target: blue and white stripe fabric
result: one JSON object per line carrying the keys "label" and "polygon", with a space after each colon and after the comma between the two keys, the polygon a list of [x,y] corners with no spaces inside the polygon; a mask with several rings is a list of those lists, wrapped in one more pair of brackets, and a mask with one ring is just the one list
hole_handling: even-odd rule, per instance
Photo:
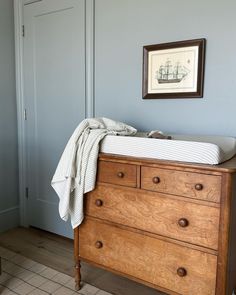
{"label": "blue and white stripe fabric", "polygon": [[124,137],[120,136],[118,137],[108,136],[101,142],[101,152],[122,155],[147,158],[188,162],[194,163],[209,164],[215,165],[225,161],[234,156],[236,152],[236,140],[234,137],[214,136],[200,136],[180,135],[170,134],[172,139],[171,140],[163,139],[147,138],[147,133],[137,133],[137,135],[133,137]]}
{"label": "blue and white stripe fabric", "polygon": [[88,192],[94,189],[96,179],[97,163],[97,159],[99,151],[99,142],[107,135],[134,135],[137,131],[136,129],[124,123],[111,120],[107,118],[90,118],[82,121],[76,129],[69,140],[62,155],[52,180],[51,184],[59,197],[59,213],[61,218],[66,221],[70,215],[72,227],[74,228],[80,225],[83,219],[83,195]]}

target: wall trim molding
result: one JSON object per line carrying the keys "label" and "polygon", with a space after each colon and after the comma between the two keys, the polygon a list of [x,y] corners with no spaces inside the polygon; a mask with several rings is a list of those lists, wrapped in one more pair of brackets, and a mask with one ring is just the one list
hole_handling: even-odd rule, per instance
{"label": "wall trim molding", "polygon": [[94,47],[95,41],[94,43],[95,35],[95,0],[85,0],[85,99],[86,107],[85,114],[86,112],[86,117],[94,117],[95,112],[94,89]]}
{"label": "wall trim molding", "polygon": [[17,227],[19,224],[19,207],[17,206],[9,208],[0,211],[0,232],[3,232],[9,229]]}
{"label": "wall trim molding", "polygon": [[15,45],[16,81],[16,90],[17,112],[18,134],[18,151],[19,173],[19,197],[20,201],[19,203],[20,221],[20,225],[26,227],[28,226],[28,222],[26,206],[27,201],[25,197],[26,179],[26,157],[25,134],[25,129],[24,112],[25,106],[24,95],[24,91],[23,84],[24,86],[23,73],[23,39],[22,35],[23,17],[23,0],[14,0],[14,13],[15,35]]}
{"label": "wall trim molding", "polygon": [[19,208],[19,206],[13,206],[15,207],[11,207],[3,210],[0,210],[0,215],[2,215],[8,213],[12,211],[20,209]]}

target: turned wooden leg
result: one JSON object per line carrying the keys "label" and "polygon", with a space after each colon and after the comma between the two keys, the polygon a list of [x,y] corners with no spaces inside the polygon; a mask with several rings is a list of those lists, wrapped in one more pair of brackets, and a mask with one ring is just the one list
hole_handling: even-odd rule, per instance
{"label": "turned wooden leg", "polygon": [[74,229],[74,250],[75,268],[75,287],[76,291],[80,290],[81,277],[81,273],[80,270],[81,266],[79,256],[79,229],[78,227]]}
{"label": "turned wooden leg", "polygon": [[81,279],[81,274],[80,270],[81,266],[80,261],[77,261],[75,265],[75,289],[76,291],[80,290],[80,289],[81,285],[80,287]]}

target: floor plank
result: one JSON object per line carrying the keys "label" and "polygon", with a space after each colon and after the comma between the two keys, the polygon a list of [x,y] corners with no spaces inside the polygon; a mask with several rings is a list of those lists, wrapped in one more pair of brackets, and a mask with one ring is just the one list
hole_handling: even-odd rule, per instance
{"label": "floor plank", "polygon": [[[20,227],[20,228],[13,229],[4,233],[0,234],[0,246],[4,247],[40,263],[71,276],[73,276],[73,268],[74,264],[73,257],[73,241],[63,237],[34,228],[24,228]],[[82,263],[81,271],[82,273],[82,280],[98,288],[117,295],[159,295],[164,294],[160,293],[155,290],[109,272],[96,268],[85,263]]]}
{"label": "floor plank", "polygon": [[61,237],[46,232],[31,228],[29,229],[22,228],[18,228],[9,231],[0,235],[0,245],[34,260],[43,264],[47,266],[56,268],[62,272],[72,276],[73,274],[73,241],[65,239]]}

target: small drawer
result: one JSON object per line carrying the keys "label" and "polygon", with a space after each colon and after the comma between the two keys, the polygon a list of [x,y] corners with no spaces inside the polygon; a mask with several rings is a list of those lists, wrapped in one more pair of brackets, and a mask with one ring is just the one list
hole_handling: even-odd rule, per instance
{"label": "small drawer", "polygon": [[123,274],[140,279],[147,282],[183,295],[211,295],[215,294],[217,256],[183,246],[182,246],[126,230],[92,219],[87,218],[79,229],[79,253],[80,257]]}
{"label": "small drawer", "polygon": [[149,192],[142,190],[133,190],[129,188],[112,187],[108,187],[104,185],[98,185],[96,189],[86,195],[85,202],[85,211],[86,215],[95,217],[116,223],[128,226],[164,236],[187,242],[212,249],[217,250],[218,246],[219,218],[219,208],[211,207],[176,199],[177,198],[169,198],[164,194]]}
{"label": "small drawer", "polygon": [[203,174],[191,172],[184,172],[175,170],[171,170],[144,166],[141,169],[141,188],[148,190],[160,192],[170,194],[178,195],[191,198],[204,200],[214,202],[220,202],[221,186],[221,176]]}
{"label": "small drawer", "polygon": [[132,187],[136,187],[137,185],[137,169],[136,165],[119,163],[106,161],[102,160],[98,162],[98,172],[97,181],[99,182],[103,182],[107,183],[120,185]]}

